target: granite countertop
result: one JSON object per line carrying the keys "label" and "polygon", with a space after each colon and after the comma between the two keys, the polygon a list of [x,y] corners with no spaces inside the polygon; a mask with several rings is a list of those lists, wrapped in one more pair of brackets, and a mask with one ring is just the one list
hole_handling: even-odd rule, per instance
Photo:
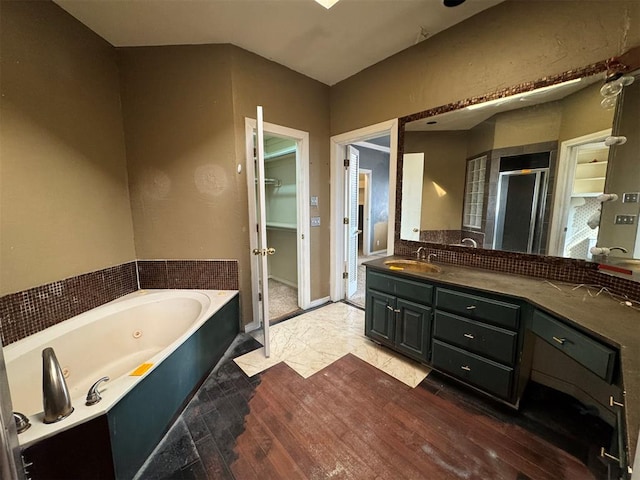
{"label": "granite countertop", "polygon": [[390,256],[366,262],[366,266],[388,271],[392,273],[428,279],[441,284],[471,288],[486,292],[499,294],[525,300],[539,308],[565,320],[579,329],[588,333],[606,343],[619,349],[625,397],[625,412],[630,459],[632,464],[640,430],[640,308],[636,309],[639,305],[629,306],[605,292],[600,293],[597,287],[576,286],[558,281],[515,275],[469,267],[433,262],[443,269],[441,273],[421,273],[404,270],[400,272],[391,270],[385,265],[385,261],[407,259],[402,256]]}

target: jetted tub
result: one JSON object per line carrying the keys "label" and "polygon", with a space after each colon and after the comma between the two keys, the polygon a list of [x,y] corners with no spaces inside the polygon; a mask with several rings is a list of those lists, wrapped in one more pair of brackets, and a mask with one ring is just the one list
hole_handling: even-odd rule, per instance
{"label": "jetted tub", "polygon": [[[131,478],[161,438],[172,420],[205,376],[222,356],[239,331],[238,291],[182,290],[140,290],[54,326],[8,346],[4,350],[14,411],[22,412],[30,418],[32,426],[18,437],[28,460],[34,462],[33,470],[51,473],[37,463],[49,463],[39,453],[47,450],[60,469],[63,464],[59,452],[53,456],[53,445],[61,446],[63,451],[73,451],[69,462],[78,463],[78,448],[89,448],[87,444],[96,443],[99,450],[105,451],[108,443],[113,461],[113,475],[104,475],[104,465],[100,468],[102,477]],[[42,349],[52,346],[66,378],[74,410],[67,418],[52,424],[43,424],[42,385]],[[99,387],[102,400],[94,406],[85,406],[85,397],[92,384],[105,375],[111,378]],[[143,364],[152,365],[138,377],[130,375]],[[82,440],[82,429],[99,432],[90,434],[91,439]],[[107,438],[102,428],[108,425],[108,441],[95,441],[102,437]],[[91,470],[83,471],[77,475],[91,475]],[[87,452],[85,458],[92,458],[93,452]],[[37,458],[29,458],[30,449]],[[97,466],[103,460],[93,459]],[[79,445],[65,445],[68,441]]]}

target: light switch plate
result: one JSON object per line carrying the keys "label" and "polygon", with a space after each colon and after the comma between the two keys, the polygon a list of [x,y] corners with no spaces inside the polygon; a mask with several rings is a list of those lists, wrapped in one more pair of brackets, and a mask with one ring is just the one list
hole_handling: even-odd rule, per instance
{"label": "light switch plate", "polygon": [[314,217],[311,217],[311,225],[312,227],[316,227],[320,226],[321,222],[320,221],[320,217],[318,216]]}
{"label": "light switch plate", "polygon": [[636,215],[615,215],[615,217],[614,224],[619,225],[631,225],[635,224],[635,219]]}
{"label": "light switch plate", "polygon": [[318,196],[311,196],[310,199],[310,206],[318,207]]}
{"label": "light switch plate", "polygon": [[623,197],[622,202],[625,203],[638,203],[638,202],[640,198],[640,193],[638,192],[625,192],[627,193],[623,193]]}

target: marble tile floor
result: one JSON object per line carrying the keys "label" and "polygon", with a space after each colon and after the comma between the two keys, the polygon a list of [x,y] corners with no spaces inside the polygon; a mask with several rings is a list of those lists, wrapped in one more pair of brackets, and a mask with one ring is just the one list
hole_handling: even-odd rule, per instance
{"label": "marble tile floor", "polygon": [[355,293],[347,299],[348,301],[353,304],[363,308],[365,307],[366,274],[366,270],[362,263],[371,260],[387,256],[386,250],[385,252],[364,256],[359,254],[358,260],[357,283],[357,288]]}
{"label": "marble tile floor", "polygon": [[[233,359],[249,378],[279,363],[283,362],[304,378],[309,377],[346,355],[350,353],[393,377],[412,388],[418,385],[429,374],[430,369],[377,345],[364,336],[364,311],[344,303],[334,303],[306,313],[270,327],[271,353],[269,358],[265,358],[263,347]],[[256,334],[257,341],[264,343],[259,330]]]}

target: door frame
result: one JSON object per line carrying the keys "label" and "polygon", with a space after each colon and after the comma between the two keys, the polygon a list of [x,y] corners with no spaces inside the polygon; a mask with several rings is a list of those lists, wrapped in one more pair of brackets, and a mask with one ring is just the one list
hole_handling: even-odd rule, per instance
{"label": "door frame", "polygon": [[603,130],[564,141],[561,144],[558,159],[557,177],[555,181],[555,190],[553,193],[553,201],[552,212],[549,236],[548,255],[558,256],[562,256],[564,250],[565,230],[569,212],[569,197],[570,199],[575,174],[577,157],[577,148],[582,145],[602,141],[611,134],[612,128]]}
{"label": "door frame", "polygon": [[338,301],[345,298],[345,283],[342,277],[344,266],[343,252],[345,248],[344,227],[343,221],[345,204],[344,194],[345,190],[344,179],[344,154],[346,145],[385,135],[390,135],[389,184],[389,223],[387,239],[387,250],[393,252],[394,248],[395,226],[395,210],[398,132],[398,118],[390,120],[330,137],[331,208],[331,214],[330,225],[331,229],[330,246],[330,297],[332,301]]}
{"label": "door frame", "polygon": [[[309,187],[309,133],[304,131],[270,123],[264,122],[264,132],[270,134],[296,141],[297,223],[297,268],[298,290],[298,304],[301,309],[305,310],[311,307],[310,292],[310,260]],[[258,247],[256,234],[253,230],[253,226],[257,224],[257,218],[255,196],[255,176],[250,174],[253,170],[253,158],[254,154],[253,133],[256,128],[256,120],[245,116],[245,163],[247,170],[248,208],[249,212],[250,238],[250,251]],[[253,321],[245,326],[245,332],[260,328],[259,287],[259,272],[251,254],[251,297],[253,316]]]}
{"label": "door frame", "polygon": [[358,176],[363,175],[365,179],[364,185],[363,206],[363,217],[362,221],[363,227],[362,236],[363,246],[362,251],[364,256],[368,256],[371,252],[370,244],[371,240],[370,224],[371,208],[371,192],[372,170],[368,169],[359,169]]}

